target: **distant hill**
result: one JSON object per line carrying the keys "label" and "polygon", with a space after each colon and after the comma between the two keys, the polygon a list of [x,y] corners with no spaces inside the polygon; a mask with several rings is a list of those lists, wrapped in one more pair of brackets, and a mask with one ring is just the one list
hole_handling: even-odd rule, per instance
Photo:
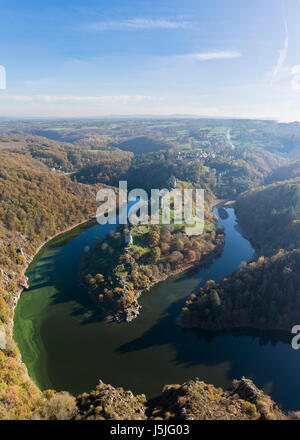
{"label": "distant hill", "polygon": [[239,223],[248,237],[253,241],[265,255],[271,255],[281,249],[285,249],[289,250],[300,247],[300,178],[283,182],[279,182],[265,187],[261,187],[255,190],[249,191],[239,197],[236,204],[236,212],[238,217]]}
{"label": "distant hill", "polygon": [[300,177],[300,160],[295,161],[284,166],[282,166],[274,170],[273,173],[268,176],[266,180],[266,183],[271,183],[292,179],[298,177]]}
{"label": "distant hill", "polygon": [[162,150],[167,150],[173,148],[172,144],[164,140],[145,136],[140,136],[142,137],[137,137],[127,140],[116,145],[119,149],[132,152],[138,154],[144,153],[155,152]]}

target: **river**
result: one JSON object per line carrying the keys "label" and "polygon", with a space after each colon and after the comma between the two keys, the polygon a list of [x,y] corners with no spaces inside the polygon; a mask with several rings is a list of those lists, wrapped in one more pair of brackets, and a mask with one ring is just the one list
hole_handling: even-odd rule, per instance
{"label": "river", "polygon": [[286,409],[300,409],[300,382],[298,378],[298,365],[300,368],[300,352],[293,350],[290,344],[290,336],[277,333],[254,332],[249,330],[223,333],[216,335],[206,332],[181,329],[175,322],[187,296],[209,279],[219,280],[234,271],[241,263],[252,259],[254,251],[249,242],[239,233],[233,208],[227,208],[228,218],[219,220],[219,224],[225,227],[226,239],[223,253],[209,267],[198,269],[162,282],[140,298],[142,308],[140,316],[131,323],[106,323],[95,316],[87,294],[78,279],[78,265],[83,255],[99,240],[103,239],[108,232],[117,226],[82,225],[54,239],[45,245],[36,256],[27,271],[30,288],[22,294],[15,311],[14,336],[30,375],[41,389],[67,390],[75,395],[93,389],[101,378],[106,383],[129,389],[136,393],[145,393],[148,399],[159,395],[164,384],[179,383],[197,377],[206,382],[225,388],[230,387],[232,379],[244,376],[252,379]]}

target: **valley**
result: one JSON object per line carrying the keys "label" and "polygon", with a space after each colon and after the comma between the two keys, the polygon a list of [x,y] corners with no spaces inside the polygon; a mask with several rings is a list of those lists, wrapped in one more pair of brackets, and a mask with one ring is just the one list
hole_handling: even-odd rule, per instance
{"label": "valley", "polygon": [[[1,352],[2,418],[48,417],[50,402],[64,402],[62,408],[71,405],[75,412],[63,416],[72,419],[80,410],[72,396],[94,389],[100,379],[109,386],[129,389],[152,408],[152,400],[160,398],[164,385],[185,383],[194,378],[229,390],[232,380],[247,376],[288,411],[299,409],[297,382],[298,352],[291,348],[290,328],[298,323],[297,303],[299,299],[298,260],[299,182],[297,172],[298,151],[295,145],[286,150],[273,147],[272,143],[247,145],[247,123],[252,134],[257,122],[232,121],[231,140],[236,148],[230,150],[226,144],[227,122],[201,121],[197,129],[208,137],[198,145],[190,143],[190,153],[182,154],[180,145],[166,137],[161,150],[150,152],[148,140],[145,153],[130,147],[131,134],[141,135],[136,129],[122,139],[129,150],[119,149],[116,141],[102,149],[106,136],[97,133],[97,149],[91,141],[78,142],[68,137],[68,142],[36,136],[33,123],[29,131],[15,124],[13,137],[7,124],[2,128],[0,178],[2,192],[0,209],[1,219],[1,323],[6,335],[6,347]],[[127,180],[129,190],[138,187],[147,190],[166,187],[171,178],[179,186],[205,189],[205,234],[190,238],[179,228],[136,226],[130,230],[131,240],[129,245],[123,241],[124,231],[116,225],[101,226],[95,223],[96,193],[101,188],[116,188],[120,180]],[[265,136],[286,136],[287,127],[260,124]],[[169,410],[163,402],[157,410],[157,418],[179,417],[180,409]],[[197,121],[170,121],[168,131],[183,124],[195,127]],[[245,410],[251,419],[262,417],[263,410],[257,407]],[[114,408],[91,416],[99,419],[114,417]],[[213,207],[222,200],[236,200],[233,208],[225,204],[218,210]],[[156,121],[155,131],[159,126],[163,137],[165,121]],[[91,133],[91,128],[78,128],[77,134]],[[19,399],[10,405],[11,393],[18,393]],[[144,132],[151,138],[152,122]],[[191,391],[199,386],[197,380],[190,385]],[[291,131],[296,137],[297,127],[293,125]],[[261,360],[259,365],[250,361],[256,358]],[[234,410],[243,418],[241,408]],[[127,321],[133,309],[137,312]],[[123,317],[113,323],[115,316]],[[12,331],[13,310],[16,304]],[[220,140],[217,146],[214,135]]]}

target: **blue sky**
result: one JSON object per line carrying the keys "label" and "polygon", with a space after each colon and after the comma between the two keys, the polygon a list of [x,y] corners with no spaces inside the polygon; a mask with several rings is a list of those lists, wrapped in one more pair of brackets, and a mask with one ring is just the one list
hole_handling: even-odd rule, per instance
{"label": "blue sky", "polygon": [[12,0],[0,3],[0,64],[6,68],[6,90],[0,90],[0,116],[31,117],[91,117],[109,115],[148,115],[190,114],[202,116],[276,118],[282,120],[300,120],[300,0],[165,0],[48,0]]}

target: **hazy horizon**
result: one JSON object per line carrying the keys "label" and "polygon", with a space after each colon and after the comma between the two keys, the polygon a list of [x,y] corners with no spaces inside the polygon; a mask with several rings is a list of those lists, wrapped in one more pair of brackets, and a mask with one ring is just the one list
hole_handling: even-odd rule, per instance
{"label": "hazy horizon", "polygon": [[178,0],[162,2],[158,0],[140,2],[133,0],[125,3],[120,0],[108,1],[87,0],[84,5],[78,0],[54,0],[49,4],[37,4],[33,1],[12,0],[0,13],[0,65],[6,69],[6,90],[0,90],[0,117],[13,118],[35,118],[168,117],[175,115],[185,115],[192,117],[242,119],[271,119],[287,122],[300,121],[300,59],[298,53],[300,38],[299,22],[300,16],[300,0],[255,0],[248,2],[233,0],[213,0],[209,3],[190,0],[183,3]]}

